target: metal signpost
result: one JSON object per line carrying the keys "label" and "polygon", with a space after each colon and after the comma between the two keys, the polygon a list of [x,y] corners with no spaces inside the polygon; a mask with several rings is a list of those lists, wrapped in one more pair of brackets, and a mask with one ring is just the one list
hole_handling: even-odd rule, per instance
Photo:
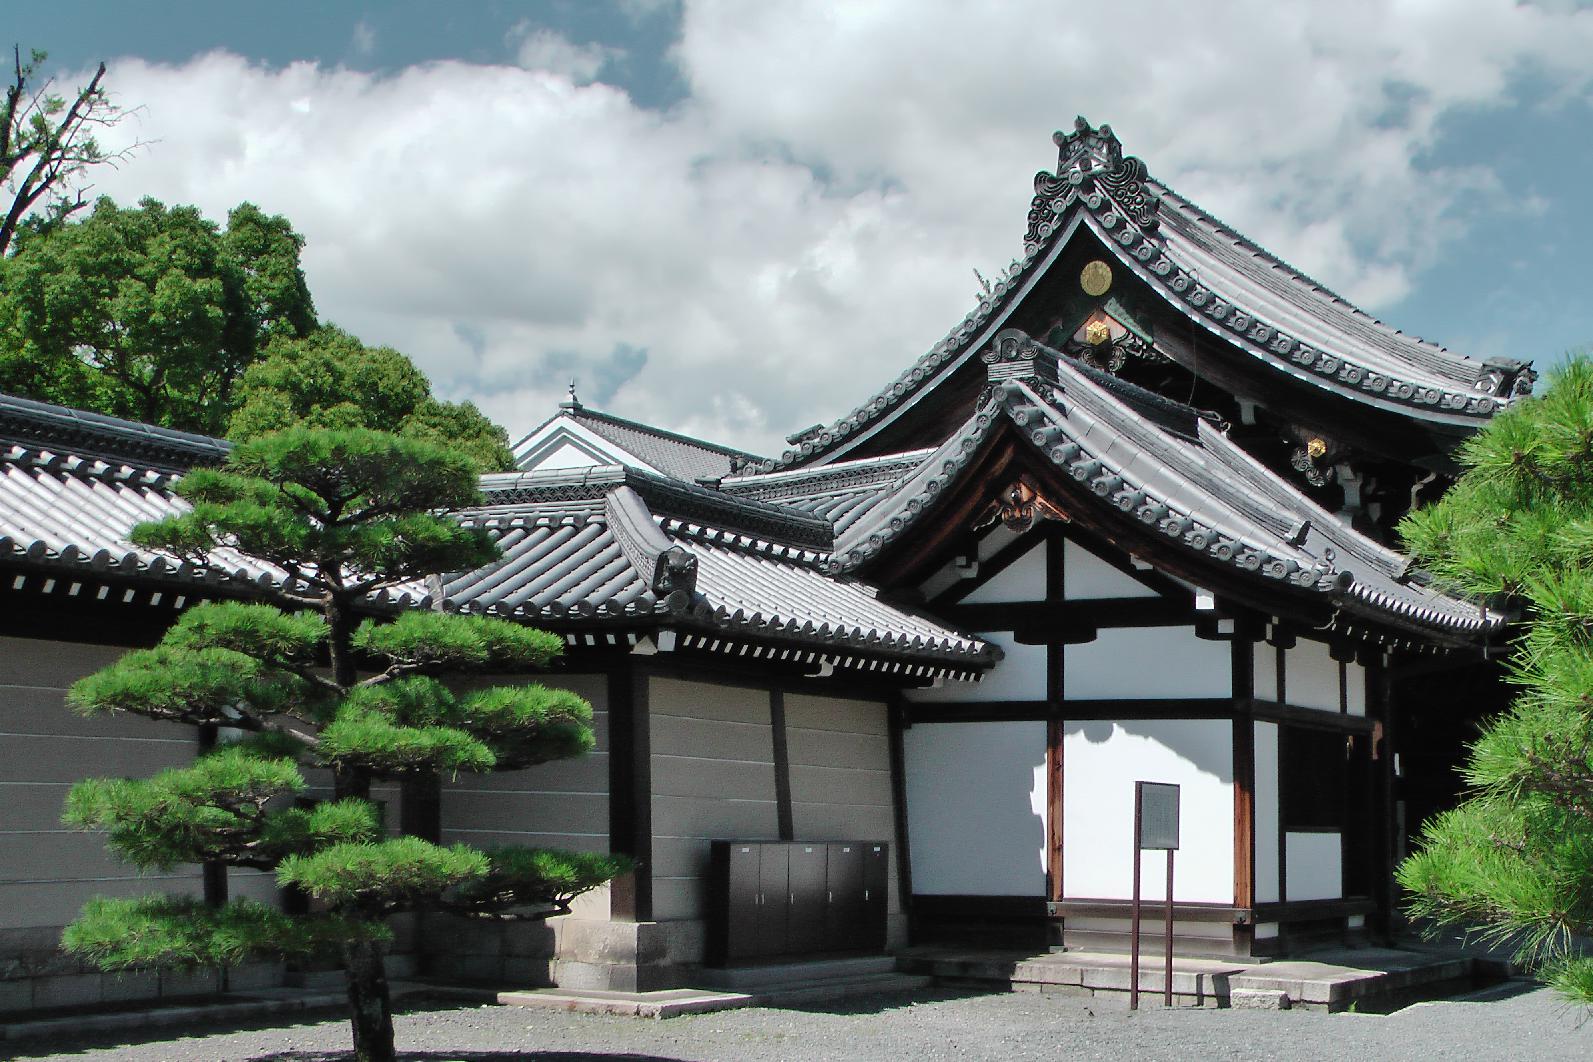
{"label": "metal signpost", "polygon": [[1141,906],[1141,855],[1144,850],[1165,850],[1166,856],[1165,931],[1165,967],[1164,1006],[1172,1006],[1173,963],[1174,852],[1179,848],[1179,815],[1180,787],[1176,784],[1136,781],[1135,786],[1131,928],[1131,968],[1130,1009],[1138,1009]]}

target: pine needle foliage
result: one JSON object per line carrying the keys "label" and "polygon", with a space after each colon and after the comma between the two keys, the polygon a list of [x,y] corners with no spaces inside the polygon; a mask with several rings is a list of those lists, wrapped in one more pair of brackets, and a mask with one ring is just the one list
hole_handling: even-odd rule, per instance
{"label": "pine needle foliage", "polygon": [[[467,772],[511,770],[584,753],[593,747],[591,706],[570,692],[529,683],[465,688],[447,676],[483,673],[501,676],[544,668],[562,651],[560,638],[506,621],[386,606],[387,592],[403,587],[417,597],[431,573],[469,569],[497,558],[497,549],[483,533],[460,526],[447,512],[479,501],[473,463],[429,442],[362,429],[322,430],[299,427],[240,443],[223,467],[189,473],[178,486],[191,511],[134,529],[134,541],[191,562],[234,569],[247,557],[275,566],[281,577],[259,587],[255,600],[203,603],[186,611],[154,648],[135,652],[72,686],[68,701],[85,714],[123,713],[217,729],[234,737],[192,763],[142,779],[90,779],[72,788],[64,819],[70,826],[105,832],[110,851],[142,870],[194,863],[265,870],[309,898],[314,914],[292,918],[253,902],[154,897],[92,901],[64,935],[64,946],[108,970],[152,966],[190,966],[336,952],[348,971],[356,1053],[362,1058],[392,1058],[392,1029],[381,959],[385,917],[403,911],[436,911],[483,918],[546,918],[629,867],[622,858],[538,849],[446,847],[415,837],[390,837],[369,792],[376,780],[429,782]],[[307,767],[331,772],[335,798],[307,804]]]}
{"label": "pine needle foliage", "polygon": [[1576,356],[1551,379],[1543,395],[1515,404],[1464,445],[1459,455],[1464,473],[1444,499],[1407,517],[1400,531],[1419,561],[1451,587],[1517,604],[1525,617],[1509,666],[1509,678],[1519,691],[1510,708],[1487,726],[1473,746],[1463,772],[1470,791],[1465,803],[1425,825],[1419,850],[1401,865],[1396,876],[1411,895],[1410,911],[1435,923],[1472,929],[1489,942],[1510,947],[1570,1001],[1593,1007],[1593,803],[1593,362]]}

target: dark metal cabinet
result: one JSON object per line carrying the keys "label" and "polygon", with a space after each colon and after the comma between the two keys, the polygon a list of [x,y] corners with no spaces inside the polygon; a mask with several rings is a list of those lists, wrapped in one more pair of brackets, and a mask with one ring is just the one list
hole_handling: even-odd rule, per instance
{"label": "dark metal cabinet", "polygon": [[874,842],[775,842],[717,841],[711,845],[708,940],[708,962],[718,964],[799,957],[836,952],[881,951],[885,947],[888,888],[888,845]]}

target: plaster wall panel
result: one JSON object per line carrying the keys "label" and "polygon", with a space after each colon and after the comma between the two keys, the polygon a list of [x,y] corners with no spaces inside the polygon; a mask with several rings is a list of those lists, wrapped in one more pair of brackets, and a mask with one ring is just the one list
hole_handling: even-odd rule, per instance
{"label": "plaster wall panel", "polygon": [[764,690],[655,678],[649,684],[652,796],[654,915],[658,921],[703,918],[710,841],[717,838],[773,838],[779,835],[769,694]]}
{"label": "plaster wall panel", "polygon": [[1066,699],[1225,698],[1232,695],[1232,656],[1230,642],[1198,639],[1194,627],[1163,627],[1101,628],[1094,641],[1064,646],[1063,688]]}
{"label": "plaster wall panel", "polygon": [[1290,832],[1285,835],[1286,889],[1285,900],[1290,902],[1342,898],[1342,835],[1337,832]]}
{"label": "plaster wall panel", "polygon": [[1340,711],[1340,664],[1330,656],[1330,648],[1327,644],[1302,638],[1285,653],[1285,692],[1288,703],[1296,706],[1336,712]]}
{"label": "plaster wall panel", "polygon": [[918,702],[1032,700],[1043,700],[1046,695],[1046,646],[1017,644],[1011,632],[983,632],[980,637],[1002,648],[1006,655],[979,682],[948,682],[941,686],[904,691],[907,699]]}
{"label": "plaster wall panel", "polygon": [[1046,789],[1045,778],[1046,724],[1040,721],[927,724],[913,726],[904,733],[907,805],[914,891],[921,894],[1043,896],[1045,888]]}
{"label": "plaster wall panel", "polygon": [[1041,540],[987,581],[963,598],[963,602],[970,604],[1043,601],[1046,593],[1047,541]]}
{"label": "plaster wall panel", "polygon": [[1252,656],[1253,660],[1252,670],[1253,696],[1259,700],[1274,701],[1278,699],[1277,676],[1277,651],[1274,647],[1263,642],[1254,644]]}
{"label": "plaster wall panel", "polygon": [[1345,684],[1347,709],[1349,714],[1357,716],[1364,716],[1367,710],[1368,688],[1368,674],[1366,668],[1360,663],[1352,661],[1345,665]]}
{"label": "plaster wall panel", "polygon": [[1065,545],[1063,569],[1064,595],[1067,600],[1157,597],[1157,592],[1077,543],[1069,540]]}
{"label": "plaster wall panel", "polygon": [[[1234,890],[1234,829],[1232,755],[1232,722],[1225,720],[1095,720],[1067,722],[1064,727],[1063,872],[1065,896],[1078,899],[1131,899],[1134,783],[1138,780],[1180,784],[1180,848],[1176,856],[1175,897],[1176,901],[1232,903]],[[1163,859],[1158,853],[1146,853],[1141,894],[1147,899],[1164,899]]]}
{"label": "plaster wall panel", "polygon": [[[0,930],[40,930],[39,937],[52,939],[92,895],[133,896],[155,891],[195,892],[200,881],[198,868],[179,868],[168,874],[142,875],[104,851],[104,836],[68,830],[60,820],[70,786],[88,777],[140,777],[190,762],[199,747],[193,728],[128,716],[81,717],[66,705],[66,692],[73,682],[115,662],[125,649],[60,641],[0,637],[0,766]],[[16,955],[0,954],[0,967]]]}
{"label": "plaster wall panel", "polygon": [[[552,847],[583,851],[607,852],[609,816],[607,680],[601,675],[544,674],[536,676],[473,676],[456,684],[461,689],[531,683],[572,690],[592,704],[596,749],[584,756],[535,766],[524,770],[480,775],[463,773],[445,782],[441,807],[442,842],[479,846],[498,844]],[[390,826],[397,813],[389,811]]]}
{"label": "plaster wall panel", "polygon": [[1279,890],[1279,819],[1280,813],[1279,734],[1278,724],[1269,722],[1255,722],[1255,766],[1253,827],[1255,835],[1255,864],[1254,889],[1256,902],[1274,902],[1282,899]]}
{"label": "plaster wall panel", "polygon": [[899,855],[896,845],[894,799],[891,781],[887,709],[882,703],[793,694],[787,694],[784,701],[791,788],[794,839],[821,841],[841,840],[882,841],[891,844],[890,911],[901,909],[894,866]]}

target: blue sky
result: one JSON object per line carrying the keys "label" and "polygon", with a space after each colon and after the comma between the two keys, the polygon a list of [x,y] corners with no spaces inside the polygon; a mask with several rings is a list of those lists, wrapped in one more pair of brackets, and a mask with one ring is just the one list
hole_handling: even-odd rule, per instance
{"label": "blue sky", "polygon": [[1593,344],[1586,247],[1592,234],[1593,9],[1578,3],[1519,5],[1498,0],[1280,5],[1242,0],[1206,9],[1152,0],[1102,16],[1097,4],[1019,3],[976,9],[950,0],[881,0],[837,6],[726,1],[402,3],[62,3],[9,10],[7,28],[22,45],[44,48],[68,82],[102,58],[121,103],[142,108],[124,132],[149,142],[121,170],[96,177],[96,192],[197,203],[215,218],[244,198],[287,215],[309,240],[304,261],[323,316],[412,354],[448,396],[473,398],[515,433],[534,426],[576,374],[590,402],[767,452],[789,431],[844,414],[951,328],[971,305],[976,268],[993,273],[1019,250],[1032,173],[1055,162],[1048,134],[1080,113],[1110,123],[1158,177],[1392,324],[1477,356],[1510,355],[1552,364],[1566,349]]}

